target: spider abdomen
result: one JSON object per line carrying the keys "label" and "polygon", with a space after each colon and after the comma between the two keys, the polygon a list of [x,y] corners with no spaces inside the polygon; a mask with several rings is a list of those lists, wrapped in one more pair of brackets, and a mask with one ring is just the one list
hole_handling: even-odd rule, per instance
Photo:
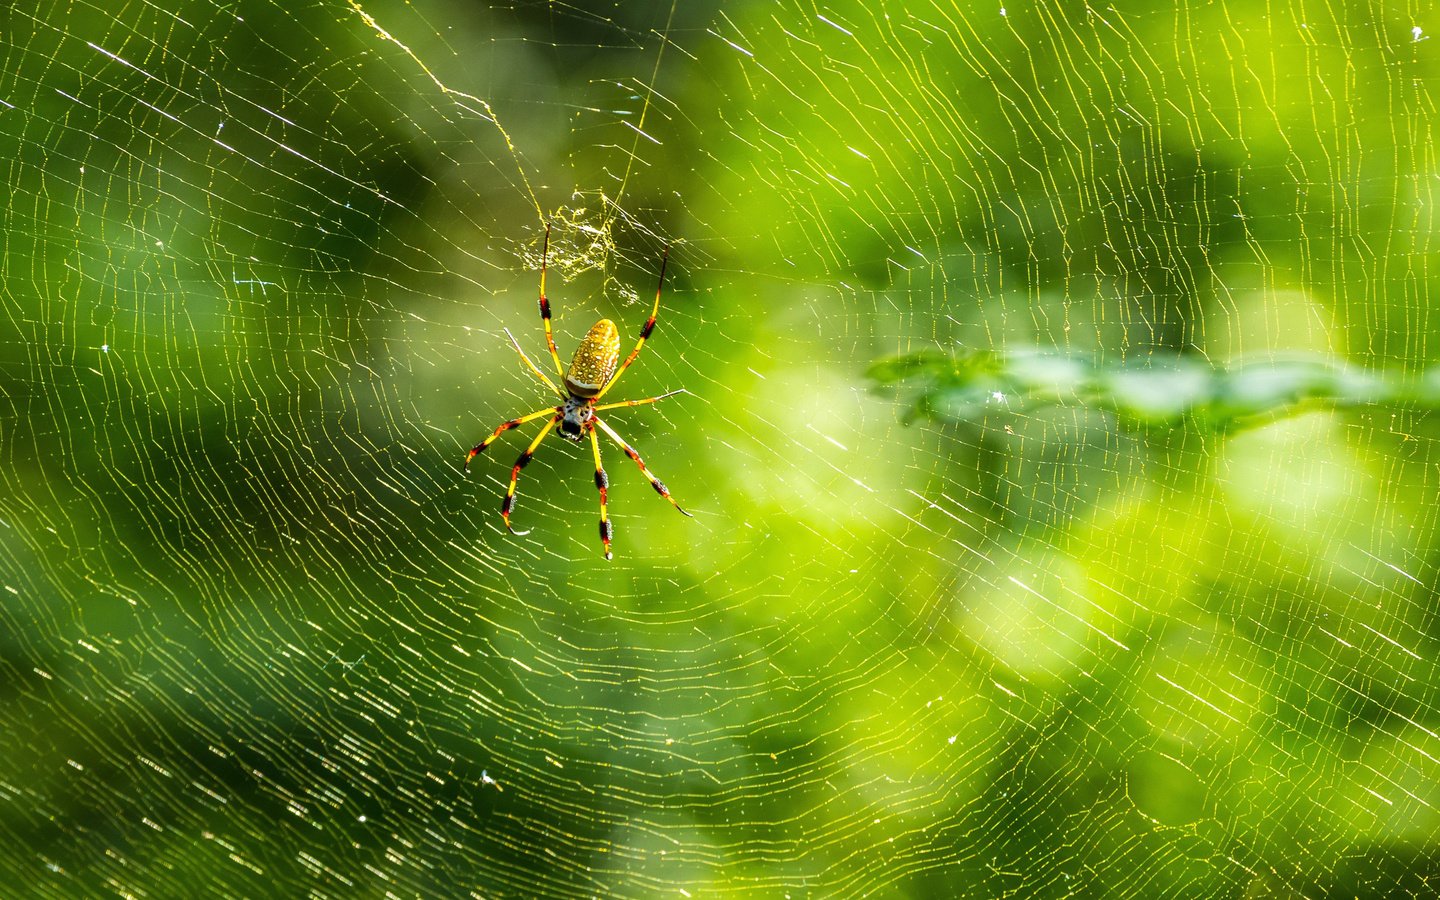
{"label": "spider abdomen", "polygon": [[578,346],[571,363],[564,377],[565,386],[574,396],[586,399],[597,397],[614,373],[617,365],[619,347],[619,335],[615,325],[610,319],[601,319],[592,327]]}

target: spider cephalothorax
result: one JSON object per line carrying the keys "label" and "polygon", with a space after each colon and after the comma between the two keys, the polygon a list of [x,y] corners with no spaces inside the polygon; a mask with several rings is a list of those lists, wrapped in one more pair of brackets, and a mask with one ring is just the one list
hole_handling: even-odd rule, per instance
{"label": "spider cephalothorax", "polygon": [[553,336],[550,305],[545,290],[550,228],[547,224],[542,260],[539,306],[548,348],[565,389],[561,389],[533,363],[510,334],[512,342],[531,372],[563,399],[563,405],[548,407],[503,423],[486,439],[469,451],[464,468],[506,430],[547,415],[551,419],[513,465],[509,487],[501,508],[505,528],[518,535],[510,524],[519,474],[530,461],[545,436],[558,425],[559,435],[579,444],[587,434],[591,440],[595,465],[595,483],[600,497],[600,532],[606,559],[610,559],[613,530],[607,512],[609,480],[602,465],[596,429],[603,431],[634,461],[656,491],[684,515],[690,515],[674,501],[665,485],[650,472],[636,451],[596,414],[600,411],[652,403],[683,391],[683,389],[644,399],[596,405],[634,361],[655,327],[668,252],[662,258],[659,284],[651,314],[640,330],[636,347],[618,367],[619,339],[615,324],[606,318],[593,325],[578,347],[568,370],[562,367]]}
{"label": "spider cephalothorax", "polygon": [[581,443],[585,435],[589,430],[591,421],[594,417],[594,399],[584,399],[571,393],[561,409],[561,419],[558,429],[560,436],[577,443]]}

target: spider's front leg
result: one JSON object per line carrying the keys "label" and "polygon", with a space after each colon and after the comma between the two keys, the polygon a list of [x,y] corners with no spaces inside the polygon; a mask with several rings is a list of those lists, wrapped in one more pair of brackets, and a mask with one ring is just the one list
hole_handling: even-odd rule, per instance
{"label": "spider's front leg", "polygon": [[622,449],[636,464],[642,473],[650,482],[657,493],[671,503],[677,511],[688,517],[693,517],[674,500],[665,484],[652,473],[636,451],[616,432],[598,417],[594,416],[591,421],[605,432],[608,436],[618,444]]}
{"label": "spider's front leg", "polygon": [[608,476],[603,468],[598,440],[592,420],[587,429],[591,440],[595,466],[595,483],[599,493],[600,509],[600,519],[599,530],[604,550],[604,558],[608,560],[612,559],[611,543],[613,536],[613,527],[608,517],[607,505],[608,501]]}
{"label": "spider's front leg", "polygon": [[543,440],[561,419],[561,415],[556,411],[550,420],[544,427],[525,451],[518,458],[513,467],[508,489],[501,508],[502,516],[506,529],[511,533],[517,535],[526,535],[529,531],[516,531],[510,524],[510,515],[514,507],[518,478],[522,469],[531,461],[536,450]]}
{"label": "spider's front leg", "polygon": [[561,412],[561,407],[542,409],[522,417],[506,421],[497,427],[490,436],[470,450],[465,459],[464,468],[467,473],[472,459],[484,451],[505,431],[546,415],[553,415]]}

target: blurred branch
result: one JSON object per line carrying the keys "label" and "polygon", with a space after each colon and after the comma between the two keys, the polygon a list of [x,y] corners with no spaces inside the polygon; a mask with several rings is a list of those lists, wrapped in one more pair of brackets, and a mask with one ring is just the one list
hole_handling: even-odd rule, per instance
{"label": "blurred branch", "polygon": [[954,355],[932,350],[877,358],[866,373],[878,388],[896,387],[907,399],[906,421],[972,421],[998,409],[1015,412],[1047,406],[1075,405],[1112,412],[1121,422],[1139,428],[1173,428],[1187,423],[1212,432],[1229,432],[1269,422],[1313,408],[1341,408],[1385,405],[1432,409],[1440,408],[1440,369],[1431,369],[1418,378],[1364,372],[1336,365],[1323,358],[1278,360],[1219,369],[1187,358],[1142,367],[1094,365],[1075,358],[1035,350],[1004,354],[980,349]]}

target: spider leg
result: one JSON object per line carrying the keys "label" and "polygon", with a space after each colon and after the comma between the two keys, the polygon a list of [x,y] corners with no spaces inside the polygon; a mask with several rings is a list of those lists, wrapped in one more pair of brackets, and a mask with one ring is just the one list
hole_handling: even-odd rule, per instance
{"label": "spider leg", "polygon": [[588,429],[593,451],[595,464],[595,483],[599,493],[600,507],[600,522],[599,529],[604,548],[604,559],[612,559],[611,545],[613,534],[613,527],[609,520],[607,508],[609,483],[607,475],[603,468],[598,438],[593,427]]}
{"label": "spider leg", "polygon": [[542,266],[540,284],[539,308],[543,323],[548,348],[559,375],[564,379],[564,368],[562,364],[554,341],[552,328],[550,304],[546,295],[546,280],[548,257],[548,248],[551,226],[547,222],[542,253]]}
{"label": "spider leg", "polygon": [[610,390],[636,358],[655,327],[668,257],[669,248],[667,246],[662,257],[662,263],[660,271],[659,281],[651,314],[640,330],[637,344],[629,355],[602,389],[596,398],[597,400]]}
{"label": "spider leg", "polygon": [[471,461],[475,456],[485,451],[501,434],[510,429],[545,415],[553,415],[562,411],[561,407],[542,409],[522,417],[506,421],[497,427],[491,435],[479,444],[472,448],[467,455],[465,462],[465,470],[467,473]]}
{"label": "spider leg", "polygon": [[649,480],[656,492],[669,501],[678,511],[684,515],[693,517],[675,501],[662,481],[649,471],[646,465],[635,450],[609,426],[596,416],[592,416],[591,420],[622,448],[625,453],[635,462],[644,476]]}
{"label": "spider leg", "polygon": [[530,370],[534,374],[553,391],[559,396],[564,397],[565,395],[533,362],[523,350],[507,327],[505,332],[511,341],[514,347]]}
{"label": "spider leg", "polygon": [[517,531],[511,527],[509,519],[514,506],[518,479],[521,471],[531,460],[537,448],[550,431],[561,419],[561,415],[553,410],[546,410],[552,413],[552,418],[542,429],[526,450],[521,453],[512,469],[508,490],[501,507],[502,517],[507,530],[516,535],[526,535],[529,531]]}
{"label": "spider leg", "polygon": [[689,393],[688,390],[682,388],[653,397],[637,400],[622,401],[601,405],[594,408],[595,412],[624,407],[630,407],[653,403],[671,396],[683,393]]}

